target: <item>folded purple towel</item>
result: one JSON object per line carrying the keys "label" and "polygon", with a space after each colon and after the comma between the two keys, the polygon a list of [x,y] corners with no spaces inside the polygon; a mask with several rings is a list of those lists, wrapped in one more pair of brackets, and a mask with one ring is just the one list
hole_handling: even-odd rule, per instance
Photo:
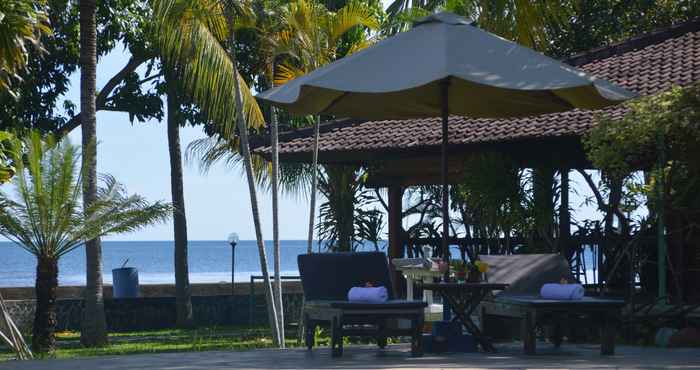
{"label": "folded purple towel", "polygon": [[541,297],[545,299],[570,300],[581,300],[584,296],[585,291],[582,285],[578,284],[544,284],[540,292]]}
{"label": "folded purple towel", "polygon": [[388,301],[388,290],[383,286],[379,287],[354,287],[349,290],[348,295],[348,301],[353,302],[380,303]]}

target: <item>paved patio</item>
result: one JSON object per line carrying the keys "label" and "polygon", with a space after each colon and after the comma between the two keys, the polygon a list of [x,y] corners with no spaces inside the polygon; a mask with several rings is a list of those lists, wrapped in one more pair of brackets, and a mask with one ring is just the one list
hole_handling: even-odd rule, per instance
{"label": "paved patio", "polygon": [[462,368],[485,369],[557,369],[562,368],[579,369],[590,368],[603,369],[620,368],[624,369],[647,368],[700,369],[700,349],[664,349],[649,347],[618,346],[617,356],[601,357],[598,352],[599,347],[592,345],[568,345],[559,350],[548,350],[547,344],[542,344],[540,354],[529,357],[521,354],[517,345],[499,345],[500,352],[496,354],[473,353],[464,354],[428,355],[421,358],[409,358],[407,345],[393,345],[382,351],[370,346],[351,346],[346,348],[344,358],[332,359],[327,348],[321,348],[308,353],[305,349],[277,350],[256,350],[236,352],[199,352],[137,355],[114,357],[102,357],[73,360],[61,360],[0,363],[0,369],[7,370],[22,369],[85,370],[141,370],[240,369],[441,369]]}

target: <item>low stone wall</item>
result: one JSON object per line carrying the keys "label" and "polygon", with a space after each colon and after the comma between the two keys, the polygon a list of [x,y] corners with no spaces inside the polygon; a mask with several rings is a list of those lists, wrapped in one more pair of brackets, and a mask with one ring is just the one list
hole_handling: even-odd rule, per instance
{"label": "low stone wall", "polygon": [[[267,325],[267,314],[263,286],[258,286],[252,299],[248,291],[236,291],[236,295],[192,295],[193,312],[196,325],[201,326],[230,325]],[[105,298],[105,311],[109,330],[113,332],[133,331],[171,328],[176,325],[175,296],[143,296],[138,298],[117,299]],[[59,298],[57,304],[58,330],[68,330],[79,331],[80,327],[83,302],[82,298]],[[22,299],[20,300],[7,300],[6,305],[12,318],[23,332],[29,332],[32,326],[35,303],[34,299]],[[300,291],[298,283],[286,283],[283,298],[286,323],[297,322],[303,297]]]}
{"label": "low stone wall", "polygon": [[[204,296],[231,295],[231,283],[203,283],[191,284],[191,291],[193,296]],[[140,297],[160,297],[175,296],[175,286],[172,284],[151,284],[140,286]],[[34,287],[0,287],[0,292],[5,300],[18,300],[35,299]],[[57,296],[59,299],[82,298],[84,286],[59,286],[57,289]],[[283,281],[284,288],[285,292],[294,293],[301,293],[301,285],[299,281]],[[235,287],[235,294],[239,295],[249,294],[251,288],[251,284],[247,282],[236,282]],[[112,285],[104,285],[104,289],[103,293],[105,298],[112,297]],[[260,292],[264,290],[262,282],[257,282],[253,284],[253,292]]]}

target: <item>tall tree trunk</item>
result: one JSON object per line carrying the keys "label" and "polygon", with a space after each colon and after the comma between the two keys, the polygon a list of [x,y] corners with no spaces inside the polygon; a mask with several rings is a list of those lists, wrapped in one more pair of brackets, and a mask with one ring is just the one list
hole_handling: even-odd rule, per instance
{"label": "tall tree trunk", "polygon": [[313,235],[315,220],[316,198],[318,183],[318,150],[320,130],[320,122],[321,120],[320,115],[316,117],[316,121],[314,125],[313,157],[312,162],[312,183],[310,191],[310,211],[308,235],[307,248],[307,253],[312,253],[313,241]]}
{"label": "tall tree trunk", "polygon": [[282,290],[281,271],[281,261],[279,231],[279,219],[278,214],[279,210],[278,199],[279,166],[278,143],[278,125],[276,113],[276,109],[271,106],[271,132],[272,154],[272,197],[273,219],[273,237],[274,259],[274,272],[275,276],[274,287],[274,294],[276,303],[277,317],[281,340],[280,344],[283,349],[286,346],[284,340],[285,336],[284,331],[285,327]]}
{"label": "tall tree trunk", "polygon": [[36,301],[36,305],[32,336],[32,350],[37,353],[52,352],[55,346],[55,331],[57,322],[56,315],[56,291],[58,284],[58,260],[52,257],[42,256],[37,256],[37,267],[35,287]]}
{"label": "tall tree trunk", "polygon": [[167,126],[171,176],[171,192],[174,209],[173,216],[174,240],[174,256],[176,299],[176,325],[180,328],[193,328],[193,315],[191,299],[191,290],[188,273],[188,244],[184,194],[182,162],[179,132],[181,120],[179,114],[180,104],[177,94],[177,90],[172,78],[166,78],[167,88]]}
{"label": "tall tree trunk", "polygon": [[563,255],[570,262],[573,256],[573,251],[570,244],[571,234],[571,221],[569,203],[569,174],[570,170],[567,168],[562,168],[560,171],[560,197],[559,220],[559,253]]}
{"label": "tall tree trunk", "polygon": [[[83,201],[85,209],[95,201],[97,189],[96,158],[96,58],[96,0],[80,0],[80,42],[81,88],[80,94],[81,106],[81,112],[83,176]],[[107,335],[103,296],[102,265],[101,259],[102,255],[100,238],[97,238],[86,242],[86,275],[85,304],[83,314],[81,336],[81,343],[86,346],[101,346],[107,344]]]}
{"label": "tall tree trunk", "polygon": [[265,247],[261,229],[261,224],[251,157],[248,135],[248,130],[243,110],[243,102],[240,89],[239,77],[237,69],[237,62],[235,54],[235,37],[233,17],[231,8],[229,11],[228,18],[229,28],[229,53],[231,60],[233,69],[236,111],[236,121],[239,132],[240,148],[243,159],[248,184],[252,215],[253,216],[256,238],[259,252],[260,264],[264,282],[266,302],[269,322],[272,330],[273,340],[276,345],[281,346],[282,340],[280,336],[279,324],[277,318],[277,312],[269,274]]}

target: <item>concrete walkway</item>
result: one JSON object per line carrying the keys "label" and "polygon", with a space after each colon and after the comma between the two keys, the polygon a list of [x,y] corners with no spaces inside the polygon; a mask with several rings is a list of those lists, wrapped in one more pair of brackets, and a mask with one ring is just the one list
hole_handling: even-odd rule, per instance
{"label": "concrete walkway", "polygon": [[579,369],[591,368],[602,369],[618,368],[623,369],[658,368],[687,369],[700,369],[700,349],[664,349],[649,347],[637,347],[619,346],[615,356],[603,357],[598,354],[599,347],[591,345],[569,345],[557,350],[547,350],[546,344],[541,346],[541,353],[535,356],[523,356],[518,345],[500,345],[498,354],[471,353],[464,354],[427,355],[421,358],[410,358],[406,345],[395,345],[383,350],[368,346],[349,346],[341,359],[331,359],[328,348],[322,348],[309,352],[304,349],[278,350],[256,350],[236,352],[198,352],[136,355],[113,357],[101,357],[72,360],[50,360],[0,363],[0,370],[24,369],[81,370],[148,370],[241,369],[441,369],[462,368],[485,369],[558,369],[562,368]]}

